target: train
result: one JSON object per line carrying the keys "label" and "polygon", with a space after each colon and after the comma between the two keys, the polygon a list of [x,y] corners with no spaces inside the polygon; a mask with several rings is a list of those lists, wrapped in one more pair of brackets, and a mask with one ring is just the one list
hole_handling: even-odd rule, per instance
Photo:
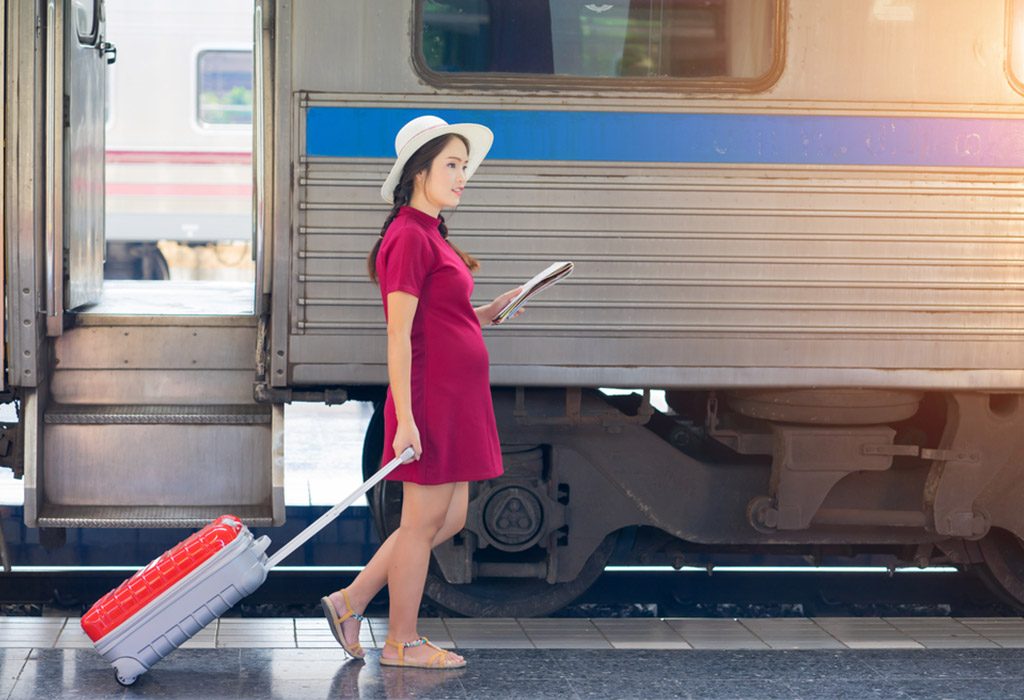
{"label": "train", "polygon": [[[447,223],[457,244],[482,260],[473,299],[490,299],[556,260],[573,260],[575,274],[531,303],[524,317],[485,332],[505,475],[472,486],[466,529],[434,551],[425,594],[445,610],[472,616],[542,616],[578,598],[611,561],[712,565],[724,556],[883,556],[907,566],[951,565],[977,572],[1005,599],[1024,604],[1024,353],[1024,210],[1020,205],[1024,159],[1024,2],[935,0],[673,0],[588,3],[565,0],[255,0],[252,5],[251,233],[256,274],[247,305],[211,313],[114,313],[111,299],[143,289],[97,278],[104,171],[96,165],[104,74],[117,36],[104,34],[101,0],[0,1],[5,10],[4,385],[21,407],[4,462],[24,478],[26,525],[43,528],[197,526],[227,510],[258,526],[283,523],[283,405],[297,401],[371,401],[378,407],[365,436],[364,470],[374,472],[381,458],[386,339],[378,291],[365,275],[365,259],[387,211],[377,193],[393,157],[393,134],[411,117],[423,114],[490,125],[496,143]],[[369,506],[382,537],[397,526],[401,493],[392,486],[376,489]]]}
{"label": "train", "polygon": [[109,65],[105,75],[105,279],[172,279],[171,265],[159,245],[162,240],[195,253],[207,248],[243,272],[236,277],[250,278],[252,231],[252,3],[235,0],[208,4],[193,1],[177,4],[143,1],[108,0],[103,10],[107,35],[114,38],[119,59]]}

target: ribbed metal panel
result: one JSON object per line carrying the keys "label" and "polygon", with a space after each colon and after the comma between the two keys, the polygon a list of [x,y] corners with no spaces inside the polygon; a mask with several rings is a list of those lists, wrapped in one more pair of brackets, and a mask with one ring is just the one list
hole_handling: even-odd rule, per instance
{"label": "ribbed metal panel", "polygon": [[249,527],[267,527],[272,525],[271,506],[226,506],[151,506],[121,507],[86,506],[45,506],[39,519],[39,527],[79,527],[156,528],[201,527],[222,514],[231,514],[239,517]]}
{"label": "ribbed metal panel", "polygon": [[[952,386],[965,380],[954,371],[1002,370],[1024,333],[1024,215],[1019,211],[1020,175],[1005,171],[956,173],[854,168],[714,166],[706,167],[490,163],[472,182],[462,206],[448,219],[454,242],[482,260],[474,300],[479,304],[522,282],[551,261],[571,258],[577,266],[573,277],[539,297],[513,325],[486,334],[501,377],[527,383],[561,366],[569,383],[576,369],[602,369],[601,380],[614,384],[617,368],[630,369],[630,384],[644,377],[643,367],[662,384],[672,366],[681,370],[670,384],[694,385],[694,367],[720,373],[731,368],[760,368],[834,368],[836,383],[845,383],[842,370],[884,369],[945,370]],[[365,260],[388,208],[372,203],[385,169],[373,160],[310,159],[301,162],[292,299],[292,361],[295,377],[337,379],[340,373],[323,368],[349,365],[340,375],[357,383],[383,366],[383,319],[378,289],[366,279]],[[340,338],[329,346],[304,340],[325,335]]]}
{"label": "ribbed metal panel", "polygon": [[271,407],[267,405],[217,405],[213,406],[195,405],[61,405],[48,408],[44,418],[46,424],[144,424],[152,425],[173,424],[223,424],[250,425],[271,423]]}

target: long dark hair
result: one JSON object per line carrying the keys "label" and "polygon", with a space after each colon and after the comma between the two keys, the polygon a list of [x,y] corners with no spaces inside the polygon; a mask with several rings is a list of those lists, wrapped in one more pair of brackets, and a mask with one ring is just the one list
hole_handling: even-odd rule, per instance
{"label": "long dark hair", "polygon": [[[371,280],[377,283],[376,259],[386,231],[398,213],[400,208],[409,204],[412,196],[414,179],[417,174],[429,168],[434,160],[454,137],[460,139],[469,151],[469,142],[459,134],[446,134],[429,141],[420,148],[407,160],[398,183],[395,188],[393,206],[381,229],[380,234],[367,258],[367,268]],[[439,229],[442,236],[465,263],[471,272],[479,269],[479,263],[475,258],[461,250],[448,239],[448,232],[443,215],[440,218]]]}

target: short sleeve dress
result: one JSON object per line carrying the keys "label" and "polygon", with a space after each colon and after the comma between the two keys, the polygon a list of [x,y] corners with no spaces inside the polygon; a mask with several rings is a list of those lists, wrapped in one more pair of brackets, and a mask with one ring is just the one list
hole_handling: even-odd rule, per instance
{"label": "short sleeve dress", "polygon": [[[419,298],[411,332],[411,409],[421,438],[422,458],[397,467],[386,479],[424,484],[434,484],[491,479],[503,474],[500,447],[490,390],[489,359],[480,324],[470,301],[474,279],[464,262],[440,234],[439,220],[413,207],[402,207],[387,229],[377,255],[376,267],[386,320],[387,316],[387,295],[398,290]],[[394,458],[393,442],[398,424],[392,394],[389,387],[384,410],[385,433],[383,459],[385,463]]]}

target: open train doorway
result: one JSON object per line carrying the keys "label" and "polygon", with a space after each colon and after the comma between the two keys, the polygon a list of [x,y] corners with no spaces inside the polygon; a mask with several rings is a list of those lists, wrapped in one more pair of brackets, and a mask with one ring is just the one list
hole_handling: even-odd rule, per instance
{"label": "open train doorway", "polygon": [[[20,195],[4,199],[9,377],[20,401],[19,425],[22,462],[8,459],[23,476],[24,520],[28,527],[195,527],[227,512],[264,527],[284,522],[282,470],[283,411],[281,405],[255,395],[253,386],[263,367],[258,354],[269,320],[255,310],[256,293],[262,250],[254,223],[254,201],[264,202],[260,160],[262,138],[254,149],[254,95],[262,95],[265,71],[252,75],[271,39],[261,5],[253,2],[173,3],[113,0],[49,0],[45,3],[7,3],[6,54],[16,56],[5,103],[5,141],[5,190]],[[158,251],[138,274],[104,277],[103,252],[117,242]],[[177,248],[220,253],[220,259],[177,270],[171,251]]]}
{"label": "open train doorway", "polygon": [[255,268],[253,210],[253,0],[185,0],[169,3],[158,0],[107,0],[105,6],[107,33],[118,48],[118,60],[107,73],[105,128],[106,145],[104,294],[101,302],[86,312],[122,314],[245,314],[253,312]]}

